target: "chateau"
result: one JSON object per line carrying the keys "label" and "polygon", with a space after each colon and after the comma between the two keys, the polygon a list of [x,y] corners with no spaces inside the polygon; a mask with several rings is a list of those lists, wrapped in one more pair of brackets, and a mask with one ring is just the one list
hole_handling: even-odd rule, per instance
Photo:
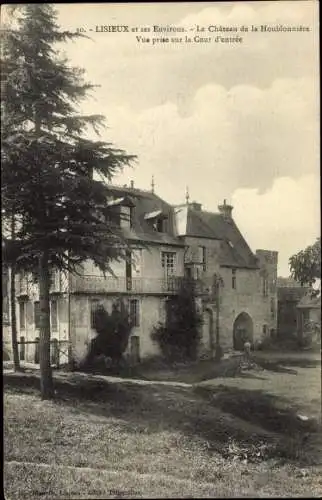
{"label": "chateau", "polygon": [[[70,356],[79,361],[83,356],[91,339],[95,334],[92,323],[94,310],[101,304],[110,311],[114,301],[121,297],[126,301],[134,326],[128,346],[128,355],[135,361],[158,353],[158,346],[151,341],[151,332],[155,324],[166,321],[167,301],[178,293],[180,281],[186,276],[198,282],[196,301],[203,316],[201,352],[211,354],[214,346],[215,324],[219,328],[221,345],[225,349],[241,349],[246,335],[254,344],[277,329],[277,251],[257,250],[253,253],[234,221],[232,213],[233,207],[223,202],[216,213],[204,211],[201,204],[187,200],[185,204],[172,206],[153,192],[136,189],[132,182],[130,187],[112,187],[113,198],[108,201],[120,215],[120,224],[131,249],[127,260],[110,264],[114,274],[104,277],[101,271],[89,260],[83,264],[79,275],[66,275],[58,271],[52,276],[51,297],[51,336],[53,345],[59,346],[53,354],[54,359],[58,351],[59,363],[65,363]],[[28,275],[21,275],[17,277],[16,293],[17,325],[21,359],[32,362],[39,362],[36,341],[39,336],[39,303],[38,288]],[[9,356],[11,349],[8,300],[6,304],[7,325],[4,329],[4,347]],[[218,282],[218,296],[213,290]]]}

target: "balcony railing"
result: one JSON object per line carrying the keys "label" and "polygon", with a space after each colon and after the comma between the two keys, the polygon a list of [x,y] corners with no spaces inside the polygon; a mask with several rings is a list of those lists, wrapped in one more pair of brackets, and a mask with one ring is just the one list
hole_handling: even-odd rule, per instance
{"label": "balcony railing", "polygon": [[177,293],[183,280],[183,277],[170,277],[161,279],[155,278],[135,278],[129,279],[122,277],[118,278],[110,277],[85,276],[81,277],[78,277],[73,281],[71,289],[72,292],[114,293],[120,293],[124,292],[133,293],[142,293],[159,294],[168,293],[172,294]]}
{"label": "balcony railing", "polygon": [[20,278],[20,276],[18,280],[17,293],[19,295],[28,295],[30,290],[29,290],[30,288],[28,280],[26,277]]}

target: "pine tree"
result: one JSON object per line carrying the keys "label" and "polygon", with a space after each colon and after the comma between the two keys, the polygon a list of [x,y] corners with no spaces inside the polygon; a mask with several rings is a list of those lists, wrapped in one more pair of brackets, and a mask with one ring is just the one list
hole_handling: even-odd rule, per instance
{"label": "pine tree", "polygon": [[[50,363],[50,321],[49,316],[50,272],[53,267],[75,273],[83,261],[89,258],[103,271],[110,270],[109,263],[112,259],[123,258],[125,244],[112,212],[106,202],[110,193],[108,183],[114,174],[132,161],[135,157],[101,140],[91,140],[85,135],[91,125],[97,133],[104,121],[102,116],[81,116],[77,111],[77,104],[95,87],[84,80],[84,70],[69,67],[67,60],[59,57],[59,44],[82,35],[60,30],[56,23],[56,13],[51,4],[27,4],[16,9],[17,27],[12,26],[4,32],[2,48],[2,208],[6,216],[14,204],[15,213],[24,221],[17,228],[16,261],[18,266],[38,272],[40,311],[40,356],[41,394],[43,399],[53,397],[53,384]],[[100,177],[99,181],[94,179],[93,173]]]}

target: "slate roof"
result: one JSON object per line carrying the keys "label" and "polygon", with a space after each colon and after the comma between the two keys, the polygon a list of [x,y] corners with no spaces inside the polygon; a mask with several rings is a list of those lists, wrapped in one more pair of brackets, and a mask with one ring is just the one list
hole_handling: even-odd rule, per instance
{"label": "slate roof", "polygon": [[232,218],[228,219],[224,217],[221,213],[217,213],[195,210],[189,206],[186,212],[186,225],[185,230],[181,230],[180,236],[186,236],[219,240],[221,241],[221,250],[219,258],[219,262],[222,266],[243,268],[258,269],[259,267],[257,259],[249,247]]}
{"label": "slate roof", "polygon": [[[228,219],[219,213],[197,210],[190,205],[172,206],[166,202],[154,193],[130,187],[108,186],[116,198],[124,196],[131,198],[135,204],[133,224],[133,229],[124,229],[124,235],[132,241],[170,245],[183,247],[185,243],[182,237],[187,236],[211,239],[220,241],[220,249],[219,262],[221,266],[240,268],[259,269],[257,257],[253,253],[232,218]],[[160,211],[166,216],[168,220],[166,233],[154,231],[150,222],[145,215]]]}
{"label": "slate roof", "polygon": [[[109,186],[111,193],[116,197],[126,196],[132,199],[135,206],[133,214],[133,225],[132,229],[124,229],[124,236],[133,241],[140,241],[148,243],[156,243],[167,245],[183,246],[183,242],[176,237],[174,231],[174,225],[173,210],[171,206],[154,193],[134,188],[127,187]],[[161,211],[168,219],[168,225],[167,232],[156,232],[149,221],[144,218],[146,214]]]}

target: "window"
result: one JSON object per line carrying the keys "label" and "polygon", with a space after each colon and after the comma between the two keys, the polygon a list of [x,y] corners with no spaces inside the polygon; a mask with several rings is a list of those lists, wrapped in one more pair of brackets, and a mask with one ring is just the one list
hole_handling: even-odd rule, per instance
{"label": "window", "polygon": [[9,300],[8,291],[9,277],[9,273],[7,268],[3,268],[2,271],[2,316],[3,322],[8,322],[9,320]]}
{"label": "window", "polygon": [[201,264],[202,266],[202,270],[205,271],[206,271],[206,247],[202,246],[199,246],[198,249],[198,264]]}
{"label": "window", "polygon": [[26,326],[26,303],[24,302],[20,302],[19,307],[19,314],[20,326],[20,330],[25,330]]}
{"label": "window", "polygon": [[126,206],[121,206],[120,211],[120,224],[122,228],[127,228],[131,227],[131,214],[130,207]]}
{"label": "window", "polygon": [[302,315],[303,325],[305,325],[309,322],[310,318],[310,314],[308,309],[304,309],[302,312]]}
{"label": "window", "polygon": [[263,287],[263,295],[265,298],[268,294],[268,281],[267,277],[263,277],[262,285]]}
{"label": "window", "polygon": [[95,313],[98,308],[99,304],[99,300],[97,299],[95,299],[91,301],[90,308],[90,315],[91,325],[91,329],[94,329],[95,324],[94,326]]}
{"label": "window", "polygon": [[131,324],[135,327],[139,327],[140,325],[140,303],[138,299],[130,299],[129,304],[129,312]]}
{"label": "window", "polygon": [[20,346],[19,353],[19,357],[21,361],[24,361],[25,359],[25,337],[21,335],[19,345]]}
{"label": "window", "polygon": [[54,301],[51,301],[50,308],[51,330],[57,332],[58,330],[58,303],[55,299]]}
{"label": "window", "polygon": [[270,306],[271,318],[273,321],[275,318],[275,301],[273,297],[271,300]]}
{"label": "window", "polygon": [[162,218],[160,218],[156,220],[156,224],[155,228],[157,232],[163,232],[164,228],[164,226],[163,222],[164,222]]}
{"label": "window", "polygon": [[235,289],[236,289],[236,269],[232,269],[232,288]]}
{"label": "window", "polygon": [[57,269],[52,269],[50,272],[50,290],[55,292],[60,291],[60,271]]}
{"label": "window", "polygon": [[265,334],[266,335],[268,331],[268,328],[266,324],[264,324],[263,327],[263,334]]}
{"label": "window", "polygon": [[176,253],[172,252],[162,252],[161,257],[162,264],[162,268],[164,269],[167,276],[169,275],[173,275],[175,274],[176,266]]}
{"label": "window", "polygon": [[39,301],[35,302],[34,303],[34,324],[36,329],[39,329],[40,327],[40,305]]}
{"label": "window", "polygon": [[206,247],[202,247],[202,253],[203,251],[202,257],[203,271],[206,271],[207,269],[207,258]]}
{"label": "window", "polygon": [[27,276],[25,272],[23,270],[19,275],[19,293],[22,294],[27,294],[28,289],[27,282]]}

